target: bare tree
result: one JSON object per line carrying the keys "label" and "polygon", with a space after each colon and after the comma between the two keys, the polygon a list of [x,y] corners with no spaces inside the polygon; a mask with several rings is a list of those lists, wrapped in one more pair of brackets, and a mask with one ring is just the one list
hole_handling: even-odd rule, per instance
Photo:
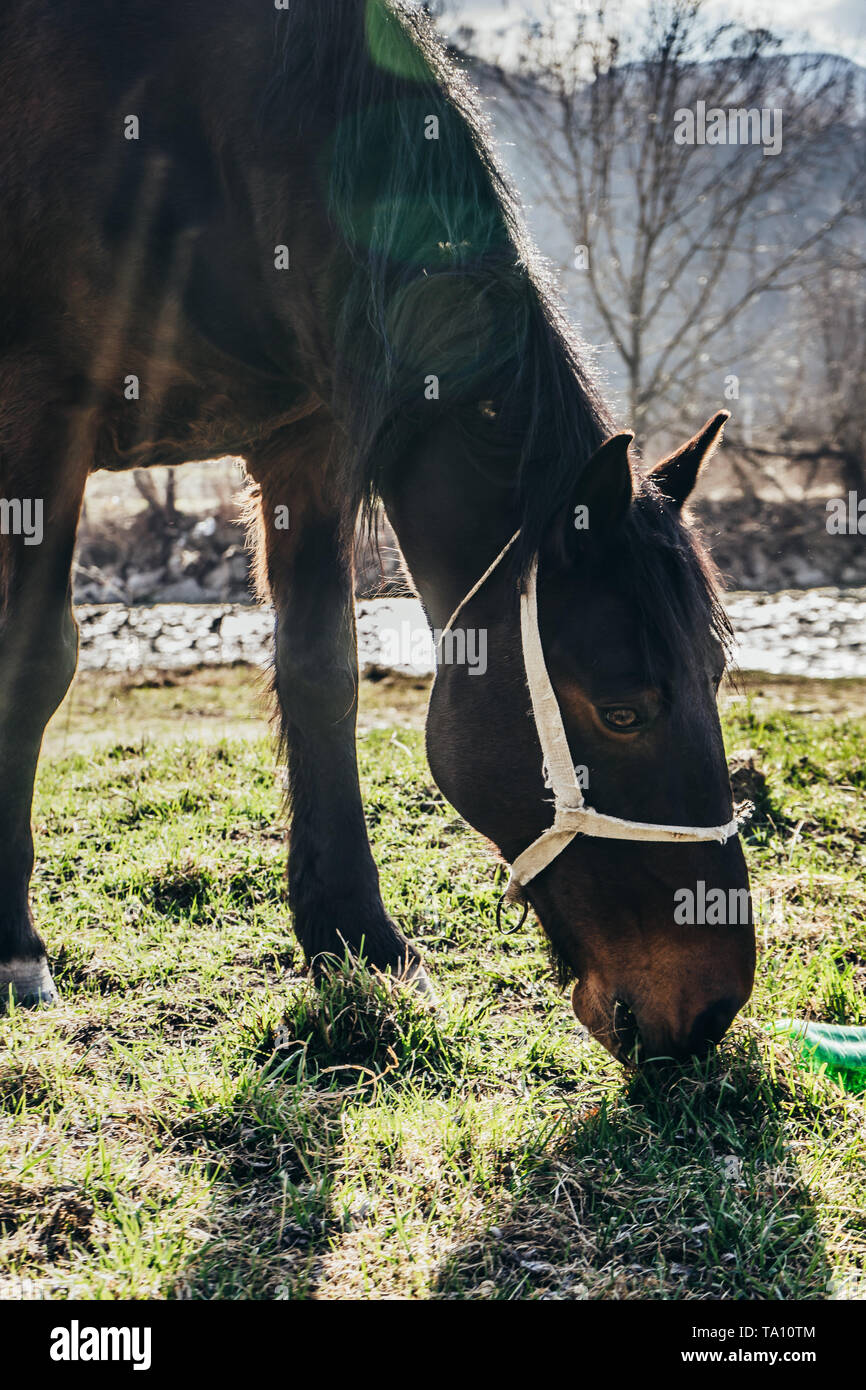
{"label": "bare tree", "polygon": [[664,0],[651,6],[644,28],[632,35],[610,19],[602,1],[598,11],[580,11],[569,23],[552,4],[543,22],[527,26],[517,68],[495,68],[506,116],[521,148],[531,151],[532,193],[559,223],[561,244],[574,247],[572,264],[565,264],[581,317],[607,340],[623,373],[626,421],[641,435],[691,425],[715,382],[718,398],[737,402],[742,372],[768,372],[791,354],[790,329],[782,298],[813,284],[862,210],[863,141],[850,138],[858,117],[852,65],[825,57],[785,56],[771,33],[706,22],[702,0]]}
{"label": "bare tree", "polygon": [[763,458],[782,451],[788,460],[806,465],[808,482],[822,464],[832,463],[841,484],[866,496],[866,281],[856,255],[830,257],[805,286],[800,297],[797,355],[792,358],[787,390],[780,394],[779,411],[775,422],[776,446],[773,450],[757,444],[745,447],[744,453],[760,463]]}

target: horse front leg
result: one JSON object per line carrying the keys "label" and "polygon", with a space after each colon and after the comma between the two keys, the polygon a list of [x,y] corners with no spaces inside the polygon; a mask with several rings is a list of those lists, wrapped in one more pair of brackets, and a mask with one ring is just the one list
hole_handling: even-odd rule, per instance
{"label": "horse front leg", "polygon": [[295,932],[314,971],[329,956],[343,957],[346,950],[376,967],[412,978],[417,988],[428,988],[419,957],[386,912],[381,898],[378,872],[371,853],[360,792],[356,750],[358,675],[351,548],[347,541],[342,508],[323,482],[330,432],[315,419],[294,428],[289,438],[248,460],[248,470],[260,487],[260,533],[267,583],[276,611],[275,684],[288,767],[290,821],[288,883]]}
{"label": "horse front leg", "polygon": [[71,608],[70,569],[85,474],[71,464],[56,438],[49,449],[44,440],[7,451],[0,459],[0,678],[0,1012],[12,994],[21,1005],[50,1002],[56,997],[44,945],[34,925],[29,904],[29,884],[35,859],[30,818],[34,779],[45,726],[65,695],[76,668],[78,635]]}

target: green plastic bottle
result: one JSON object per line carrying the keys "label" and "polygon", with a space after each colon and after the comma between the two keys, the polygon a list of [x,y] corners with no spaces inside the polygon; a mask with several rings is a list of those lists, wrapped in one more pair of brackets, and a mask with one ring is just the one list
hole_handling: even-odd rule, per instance
{"label": "green plastic bottle", "polygon": [[802,1043],[804,1052],[811,1061],[827,1065],[840,1070],[866,1073],[866,1026],[846,1026],[783,1018],[778,1020],[771,1026],[774,1032],[787,1034]]}

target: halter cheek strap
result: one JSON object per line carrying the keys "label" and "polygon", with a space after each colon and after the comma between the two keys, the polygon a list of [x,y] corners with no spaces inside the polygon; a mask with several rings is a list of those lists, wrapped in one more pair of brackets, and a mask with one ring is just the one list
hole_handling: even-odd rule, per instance
{"label": "halter cheek strap", "polygon": [[[539,629],[537,605],[538,558],[534,558],[525,590],[520,597],[520,620],[523,657],[536,729],[542,750],[545,785],[554,792],[554,822],[514,860],[505,896],[508,901],[522,900],[524,887],[552,862],[578,834],[600,838],[654,842],[698,842],[715,841],[722,844],[737,833],[753,809],[746,803],[727,824],[710,827],[664,825],[623,819],[599,812],[586,804],[574,767],[557,698],[547,671]],[[518,531],[457,607],[444,628],[437,646],[456,620],[466,603],[475,595],[518,539]]]}

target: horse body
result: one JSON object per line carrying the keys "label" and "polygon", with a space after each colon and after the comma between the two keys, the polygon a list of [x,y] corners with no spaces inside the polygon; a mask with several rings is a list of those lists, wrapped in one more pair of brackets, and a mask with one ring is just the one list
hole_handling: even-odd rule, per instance
{"label": "horse body", "polygon": [[[346,948],[424,980],[417,954],[385,912],[366,832],[354,748],[357,678],[350,541],[359,509],[382,496],[432,623],[440,627],[513,531],[521,535],[512,563],[472,602],[472,622],[488,629],[493,669],[476,683],[457,665],[439,672],[427,727],[432,769],[457,808],[512,859],[549,818],[515,637],[518,583],[530,556],[543,555],[542,626],[567,730],[613,813],[706,823],[726,819],[731,804],[709,670],[715,657],[713,594],[677,510],[718,430],[705,432],[686,459],[632,496],[630,465],[590,467],[610,425],[538,272],[469,93],[415,17],[397,15],[387,0],[312,0],[281,11],[253,0],[133,0],[119,7],[106,0],[8,0],[0,23],[0,172],[4,213],[0,230],[0,494],[45,500],[43,545],[0,535],[0,983],[26,1000],[53,996],[44,947],[29,914],[31,792],[43,729],[73,678],[77,640],[68,581],[81,498],[89,472],[240,454],[255,486],[261,577],[277,611],[274,678],[291,781],[289,884],[294,926],[309,960]],[[690,942],[671,934],[669,888],[698,875],[729,888],[747,883],[740,846],[652,847],[585,842],[571,847],[529,893],[565,969],[578,976],[574,1006],[614,1052],[630,1040],[615,1011],[630,1010],[650,1050],[693,1051],[721,1033],[752,985],[752,924]],[[620,737],[597,724],[600,705],[632,694],[647,710],[646,735]],[[660,632],[634,606],[639,565],[659,580]],[[572,504],[588,498],[599,521],[588,546],[576,548]],[[288,506],[289,531],[273,521]]]}

